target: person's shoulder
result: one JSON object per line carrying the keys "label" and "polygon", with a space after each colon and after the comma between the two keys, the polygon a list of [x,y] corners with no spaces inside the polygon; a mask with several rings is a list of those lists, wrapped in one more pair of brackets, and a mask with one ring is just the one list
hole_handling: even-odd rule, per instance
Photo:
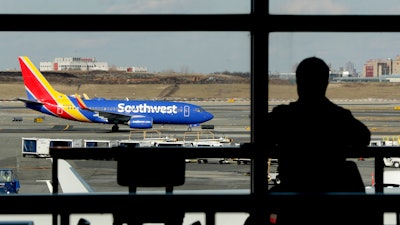
{"label": "person's shoulder", "polygon": [[332,104],[332,105],[328,111],[329,111],[331,115],[335,118],[339,120],[346,120],[346,121],[350,120],[354,120],[355,118],[350,110],[342,106],[336,104]]}
{"label": "person's shoulder", "polygon": [[278,116],[276,115],[284,114],[284,113],[289,111],[289,109],[288,105],[277,105],[279,106],[275,106],[270,113],[270,114],[274,115]]}
{"label": "person's shoulder", "polygon": [[338,112],[345,114],[351,114],[351,111],[349,109],[345,108],[342,106],[332,103],[332,107]]}
{"label": "person's shoulder", "polygon": [[296,103],[295,102],[291,102],[288,104],[281,104],[276,106],[271,110],[274,112],[282,112],[289,111],[294,107]]}

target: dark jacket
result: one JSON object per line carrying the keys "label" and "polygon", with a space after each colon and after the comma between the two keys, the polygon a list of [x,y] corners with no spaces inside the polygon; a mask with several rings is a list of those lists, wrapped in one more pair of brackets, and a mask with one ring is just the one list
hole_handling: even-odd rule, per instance
{"label": "dark jacket", "polygon": [[[360,147],[365,147],[369,145],[371,133],[367,127],[353,116],[351,111],[339,106],[324,97],[323,101],[310,104],[299,101],[293,102],[287,105],[280,105],[274,108],[268,115],[268,142],[270,147],[278,148],[279,155],[278,159],[279,165],[278,170],[281,184],[287,187],[294,191],[342,191],[342,189],[335,189],[332,185],[332,176],[342,176],[340,174],[347,165],[345,165],[346,159],[345,155],[349,148]],[[306,180],[304,174],[310,174]],[[309,179],[313,179],[312,185]]]}

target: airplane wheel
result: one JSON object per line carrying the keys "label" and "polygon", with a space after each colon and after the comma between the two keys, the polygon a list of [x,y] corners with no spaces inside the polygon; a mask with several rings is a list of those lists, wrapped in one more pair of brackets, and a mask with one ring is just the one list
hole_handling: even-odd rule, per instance
{"label": "airplane wheel", "polygon": [[117,132],[119,129],[120,128],[116,125],[115,124],[112,128],[112,132]]}

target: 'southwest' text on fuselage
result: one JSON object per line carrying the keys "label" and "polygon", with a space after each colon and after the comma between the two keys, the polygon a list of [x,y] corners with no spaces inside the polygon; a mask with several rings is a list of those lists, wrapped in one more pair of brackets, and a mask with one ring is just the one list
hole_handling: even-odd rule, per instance
{"label": "'southwest' text on fuselage", "polygon": [[177,107],[176,105],[166,106],[156,105],[158,106],[150,106],[145,103],[144,104],[134,105],[126,105],[125,103],[122,103],[118,104],[118,112],[125,113],[132,113],[130,112],[137,113],[150,113],[175,114],[179,113],[177,111]]}

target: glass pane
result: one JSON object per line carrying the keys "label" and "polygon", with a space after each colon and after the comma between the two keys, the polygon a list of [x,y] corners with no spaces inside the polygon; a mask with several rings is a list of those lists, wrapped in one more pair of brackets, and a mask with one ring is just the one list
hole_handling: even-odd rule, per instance
{"label": "glass pane", "polygon": [[297,64],[306,57],[315,56],[322,58],[330,65],[333,73],[337,73],[354,68],[350,73],[354,76],[365,77],[364,70],[364,65],[371,60],[386,60],[390,59],[395,60],[400,52],[394,47],[400,44],[399,33],[360,33],[318,32],[274,32],[270,34],[269,43],[270,48],[269,57],[269,69],[271,74],[278,73],[294,73]]}
{"label": "glass pane", "polygon": [[[280,104],[285,104],[297,100],[297,94],[295,73],[297,65],[305,58],[315,56],[324,60],[330,68],[330,81],[326,94],[329,99],[339,105],[350,110],[354,116],[366,125],[372,133],[370,146],[395,146],[399,144],[399,132],[398,115],[400,90],[398,84],[400,76],[400,64],[399,51],[394,47],[399,45],[400,33],[342,32],[276,32],[269,35],[269,106],[270,110]],[[353,159],[357,164],[368,192],[372,192],[371,186],[374,182],[374,158],[365,158],[361,157]],[[385,159],[385,170],[392,170],[399,165],[394,159]],[[338,131],[338,141],[342,132]],[[311,141],[314,135],[310,135]]]}
{"label": "glass pane", "polygon": [[399,1],[395,0],[382,1],[372,0],[363,1],[361,0],[352,1],[342,0],[325,0],[321,1],[317,0],[270,0],[269,5],[271,14],[280,14],[303,15],[399,15],[400,5]]}
{"label": "glass pane", "polygon": [[[1,74],[0,93],[3,99],[13,100],[18,97],[25,99],[39,95],[34,91],[44,83],[42,91],[54,88],[51,92],[57,104],[47,105],[46,111],[53,115],[64,115],[71,118],[80,115],[89,115],[92,109],[95,113],[89,118],[95,118],[99,121],[106,116],[111,121],[116,118],[100,112],[106,110],[116,110],[117,106],[99,104],[106,98],[114,100],[125,105],[124,110],[133,110],[133,103],[128,104],[128,100],[143,100],[141,110],[148,110],[151,100],[164,100],[168,102],[191,103],[200,107],[195,111],[185,107],[177,107],[176,111],[189,116],[196,112],[201,113],[205,110],[213,114],[214,118],[203,123],[195,124],[189,124],[157,123],[145,132],[120,123],[118,132],[111,132],[114,124],[92,123],[63,119],[35,111],[40,105],[32,103],[32,109],[26,108],[23,101],[1,101],[0,107],[4,113],[1,140],[4,159],[0,159],[0,168],[15,168],[21,179],[21,193],[50,193],[49,184],[51,177],[51,160],[42,160],[48,157],[49,147],[65,148],[67,144],[54,144],[68,139],[68,146],[77,147],[92,146],[101,147],[130,146],[160,146],[165,143],[186,146],[190,143],[198,148],[223,147],[237,147],[242,143],[250,142],[250,36],[248,32],[0,32],[0,43],[4,53],[0,68]],[[232,158],[186,159],[186,183],[178,189],[188,190],[250,190],[250,164],[240,164]],[[84,185],[82,190],[104,192],[128,191],[128,187],[117,185],[117,161],[105,159],[100,160],[74,160],[69,162],[91,189]],[[37,74],[34,65],[47,80],[48,84],[42,79],[33,87],[27,84],[25,89],[24,81],[21,75],[19,56],[28,56],[20,58],[32,74]],[[82,100],[84,104],[70,104],[64,99],[72,97],[74,103]],[[143,120],[147,122],[158,119],[147,115]],[[146,165],[157,169],[157,163],[150,161]],[[93,100],[99,103],[90,107],[87,100]],[[83,109],[85,104],[87,111],[78,113],[77,109]],[[164,119],[169,117],[171,113],[164,113]],[[60,183],[65,179],[61,174]],[[38,97],[37,102],[45,99]]]}
{"label": "glass pane", "polygon": [[220,72],[243,73],[250,72],[250,46],[249,42],[250,38],[248,32],[121,32],[0,32],[0,45],[4,52],[17,53],[13,57],[8,54],[4,54],[1,59],[3,63],[0,66],[0,70],[19,70],[17,55],[27,55],[38,67],[41,62],[48,62],[60,57],[81,57],[94,58],[99,62],[107,62],[110,67],[118,67],[141,66],[147,67],[148,72],[156,73],[163,72],[212,74]]}
{"label": "glass pane", "polygon": [[1,2],[0,14],[104,14],[102,15],[109,14],[225,14],[250,13],[250,0],[223,0],[213,1],[215,0],[197,1],[155,0],[139,0],[131,1],[127,0],[107,1],[90,0],[82,1],[73,0],[67,1],[40,0],[36,1],[12,0],[5,0]]}

